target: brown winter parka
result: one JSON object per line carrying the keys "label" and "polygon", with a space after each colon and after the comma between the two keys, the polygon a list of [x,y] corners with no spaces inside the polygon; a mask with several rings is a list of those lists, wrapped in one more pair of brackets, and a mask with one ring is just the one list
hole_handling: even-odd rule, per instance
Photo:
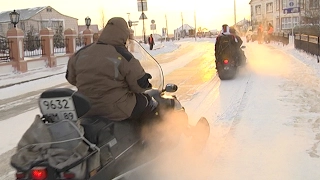
{"label": "brown winter parka", "polygon": [[138,60],[129,52],[125,46],[126,42],[129,37],[129,29],[125,20],[122,18],[115,17],[110,19],[102,32],[97,42],[84,47],[77,52],[69,59],[66,77],[69,83],[76,86],[79,92],[88,97],[92,106],[91,110],[85,116],[103,116],[111,120],[120,121],[129,118],[136,104],[136,97],[135,93],[143,93],[150,85],[148,79],[150,75],[146,73]]}

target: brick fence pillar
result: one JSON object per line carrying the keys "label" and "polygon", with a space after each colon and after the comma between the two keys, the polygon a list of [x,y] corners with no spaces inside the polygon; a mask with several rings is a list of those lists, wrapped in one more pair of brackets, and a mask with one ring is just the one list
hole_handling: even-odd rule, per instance
{"label": "brick fence pillar", "polygon": [[85,45],[89,45],[89,44],[93,43],[93,31],[89,29],[85,29],[83,32],[84,41]]}
{"label": "brick fence pillar", "polygon": [[17,28],[12,28],[7,31],[7,37],[10,44],[9,45],[11,49],[10,50],[10,58],[14,63],[13,62],[13,67],[16,71],[21,72],[25,72],[29,69],[27,67],[27,63],[24,59],[24,33],[21,29]]}
{"label": "brick fence pillar", "polygon": [[66,40],[66,53],[69,54],[74,54],[72,53],[76,52],[76,39],[77,35],[76,31],[70,28],[69,28],[64,31],[64,35]]}
{"label": "brick fence pillar", "polygon": [[43,52],[42,53],[43,55],[42,56],[47,58],[47,63],[48,67],[56,67],[57,63],[56,62],[56,58],[54,55],[54,50],[53,39],[54,33],[52,29],[48,28],[45,28],[40,30],[40,34],[42,49]]}

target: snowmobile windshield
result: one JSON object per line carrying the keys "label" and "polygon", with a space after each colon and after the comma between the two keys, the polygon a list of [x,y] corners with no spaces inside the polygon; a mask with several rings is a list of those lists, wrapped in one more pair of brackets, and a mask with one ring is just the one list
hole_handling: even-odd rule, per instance
{"label": "snowmobile windshield", "polygon": [[132,40],[132,38],[128,44],[128,50],[132,53],[135,58],[139,60],[146,73],[147,73],[151,74],[152,78],[152,79],[149,80],[152,85],[153,90],[154,89],[159,89],[157,90],[162,91],[164,87],[164,81],[163,72],[160,65],[140,44],[140,43],[135,40]]}

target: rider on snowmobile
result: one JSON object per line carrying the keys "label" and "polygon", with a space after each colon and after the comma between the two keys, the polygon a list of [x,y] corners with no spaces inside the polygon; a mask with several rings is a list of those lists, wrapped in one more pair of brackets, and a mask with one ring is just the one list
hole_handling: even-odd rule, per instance
{"label": "rider on snowmobile", "polygon": [[222,27],[222,29],[219,35],[217,36],[215,46],[215,50],[216,64],[219,62],[217,62],[221,55],[227,55],[231,57],[236,57],[236,53],[235,49],[237,45],[238,41],[236,37],[232,34],[231,34],[229,30],[229,26],[227,24],[223,24]]}
{"label": "rider on snowmobile", "polygon": [[129,52],[125,46],[130,34],[128,26],[125,20],[119,17],[114,17],[108,21],[97,42],[88,45],[84,47],[77,52],[69,59],[66,76],[68,82],[77,87],[79,92],[89,98],[92,108],[85,116],[102,116],[110,120],[119,121],[128,119],[137,120],[144,114],[154,114],[154,110],[157,104],[151,97],[143,92],[152,87],[148,80],[152,78],[150,74],[145,72],[139,61]]}
{"label": "rider on snowmobile", "polygon": [[237,55],[239,60],[240,65],[241,65],[246,63],[246,57],[243,50],[242,51],[241,47],[243,43],[243,42],[240,36],[238,36],[234,27],[230,27],[229,30],[232,35],[234,35],[237,41],[236,44]]}

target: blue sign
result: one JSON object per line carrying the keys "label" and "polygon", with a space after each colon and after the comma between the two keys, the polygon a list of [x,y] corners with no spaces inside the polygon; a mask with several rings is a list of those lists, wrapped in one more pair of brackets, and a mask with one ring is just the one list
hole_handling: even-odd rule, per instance
{"label": "blue sign", "polygon": [[299,13],[300,11],[300,7],[294,7],[292,8],[287,8],[283,9],[283,13],[285,14],[294,13]]}

